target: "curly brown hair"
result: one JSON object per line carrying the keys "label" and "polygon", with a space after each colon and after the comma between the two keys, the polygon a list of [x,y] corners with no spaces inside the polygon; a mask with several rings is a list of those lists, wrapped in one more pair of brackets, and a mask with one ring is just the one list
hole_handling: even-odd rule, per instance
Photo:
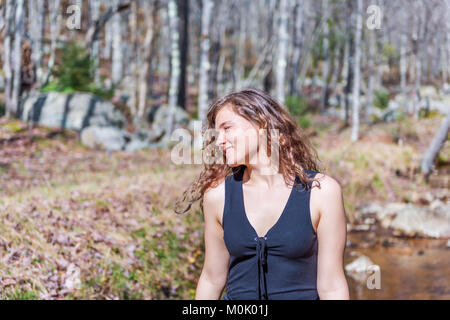
{"label": "curly brown hair", "polygon": [[[277,129],[279,133],[279,171],[283,174],[285,182],[289,185],[294,185],[294,175],[298,176],[301,184],[307,189],[310,182],[319,180],[309,178],[304,169],[319,171],[318,165],[319,159],[316,151],[308,137],[298,125],[285,108],[267,93],[258,89],[250,88],[237,92],[231,93],[217,100],[210,105],[207,115],[207,129],[214,129],[217,114],[225,105],[230,105],[235,113],[263,129],[267,129],[268,141],[267,147],[270,151],[270,129]],[[195,202],[202,199],[206,190],[211,187],[217,187],[228,175],[235,174],[246,166],[231,167],[224,163],[204,163],[204,167],[197,180],[190,185],[184,192],[182,198],[176,202],[175,209],[176,214],[182,214],[188,211]],[[214,138],[205,137],[202,150],[213,144]],[[187,199],[187,204],[181,209],[182,205]],[[203,211],[202,200],[200,206]]]}

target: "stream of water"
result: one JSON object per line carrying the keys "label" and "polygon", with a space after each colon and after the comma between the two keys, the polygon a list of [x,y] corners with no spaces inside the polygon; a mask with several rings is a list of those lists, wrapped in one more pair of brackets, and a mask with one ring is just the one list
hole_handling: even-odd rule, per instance
{"label": "stream of water", "polygon": [[[347,245],[344,260],[345,265],[355,260],[354,253],[364,254],[380,267],[381,283],[381,289],[368,289],[367,281],[363,282],[357,281],[347,274],[351,299],[363,300],[384,299],[392,300],[399,299],[415,299],[446,300],[450,299],[450,248],[446,246],[447,239],[432,239],[395,237],[386,232],[380,231],[361,231],[357,232],[348,232],[347,237]],[[369,272],[366,278],[370,276]]]}

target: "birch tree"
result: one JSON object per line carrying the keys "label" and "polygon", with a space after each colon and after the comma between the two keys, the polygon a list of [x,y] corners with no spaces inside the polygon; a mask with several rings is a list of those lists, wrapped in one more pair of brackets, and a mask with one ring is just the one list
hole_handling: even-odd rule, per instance
{"label": "birch tree", "polygon": [[[121,14],[114,14],[111,19],[112,53],[112,59],[111,70],[112,82],[115,86],[122,78],[123,70],[123,66],[122,42]],[[120,0],[113,0],[114,5],[118,7]]]}
{"label": "birch tree", "polygon": [[225,32],[226,14],[225,16],[227,2],[223,1],[217,5],[213,7],[213,16],[217,17],[214,21],[212,26],[211,39],[211,60],[209,76],[208,94],[208,98],[212,99],[216,97],[218,92],[218,87],[222,80],[219,74],[222,74],[225,57],[225,51],[223,47]]}
{"label": "birch tree", "polygon": [[424,59],[423,54],[423,47],[422,43],[426,43],[428,34],[425,26],[427,26],[426,11],[420,2],[412,6],[417,10],[418,14],[419,15],[415,15],[417,23],[416,25],[417,39],[415,42],[414,52],[415,56],[415,69],[416,75],[415,79],[414,92],[412,111],[415,117],[418,118],[419,103],[421,99],[420,92],[421,81],[422,75],[422,60]]}
{"label": "birch tree", "polygon": [[18,113],[19,109],[19,101],[21,89],[21,71],[22,49],[22,40],[24,33],[24,10],[25,12],[24,0],[16,0],[15,25],[14,50],[14,76],[12,92],[11,105],[11,112]]}
{"label": "birch tree", "polygon": [[284,105],[285,99],[285,78],[287,62],[287,48],[289,39],[287,31],[288,19],[288,0],[280,0],[279,5],[280,19],[278,29],[278,51],[276,69],[276,97],[280,103]]}
{"label": "birch tree", "polygon": [[347,15],[350,19],[347,19],[346,32],[347,41],[346,48],[346,70],[345,75],[346,79],[345,96],[345,107],[343,116],[345,121],[345,126],[349,126],[349,116],[350,98],[350,94],[352,87],[354,83],[354,53],[355,49],[354,42],[354,37],[353,33],[354,27],[355,13],[353,12],[354,8],[353,1],[355,0],[347,0]]}
{"label": "birch tree", "polygon": [[296,0],[294,10],[294,28],[293,45],[292,68],[291,77],[289,85],[289,94],[292,95],[301,94],[300,89],[298,85],[298,79],[300,71],[300,58],[302,49],[303,41],[302,27],[303,25],[303,0]]}
{"label": "birch tree", "polygon": [[44,80],[43,63],[43,46],[45,13],[45,9],[44,0],[36,0],[28,2],[29,16],[29,29],[32,42],[32,57],[36,70],[36,83],[37,87],[41,87]]}
{"label": "birch tree", "polygon": [[239,11],[239,30],[237,34],[237,43],[238,43],[236,55],[235,66],[233,69],[235,82],[234,91],[241,90],[243,86],[243,81],[245,70],[245,58],[244,60],[245,53],[245,49],[247,32],[248,6],[248,1],[241,1]]}
{"label": "birch tree", "polygon": [[[269,12],[266,16],[266,26],[265,30],[267,42],[270,43],[270,42],[274,36],[274,24],[275,18],[279,12],[276,9],[277,4],[277,0],[269,0],[267,7],[268,12]],[[271,54],[265,54],[263,65],[267,66],[267,70],[263,74],[263,86],[265,91],[271,92],[273,85],[273,70],[274,68]]]}
{"label": "birch tree", "polygon": [[327,101],[327,97],[329,66],[329,43],[328,39],[329,35],[329,28],[328,23],[329,15],[328,0],[323,0],[323,12],[324,18],[323,16],[324,22],[323,37],[323,56],[322,79],[322,89],[321,102],[320,107],[321,113],[324,113]]}
{"label": "birch tree", "polygon": [[406,67],[407,69],[406,63],[407,29],[407,25],[408,23],[407,19],[406,10],[401,10],[400,21],[401,30],[400,41],[400,89],[402,96],[402,102],[403,112],[405,113],[407,112],[408,100],[406,85]]}
{"label": "birch tree", "polygon": [[51,40],[50,51],[50,56],[48,61],[47,72],[44,85],[49,81],[55,61],[55,53],[57,44],[57,40],[60,30],[61,19],[60,8],[60,0],[55,0],[51,1],[48,1],[49,10],[50,24],[50,36]]}
{"label": "birch tree", "polygon": [[180,70],[180,56],[178,42],[179,38],[178,29],[178,22],[177,5],[176,0],[169,0],[168,5],[169,31],[170,29],[171,57],[170,62],[171,68],[170,75],[168,107],[169,107],[169,110],[167,118],[167,125],[164,140],[167,141],[170,137],[173,127],[173,118],[176,111],[177,103],[178,89]]}
{"label": "birch tree", "polygon": [[427,179],[432,170],[433,164],[436,157],[446,142],[450,128],[450,112],[447,112],[447,116],[442,119],[441,124],[432,141],[429,147],[425,153],[423,158],[421,162],[421,171]]}
{"label": "birch tree", "polygon": [[102,54],[105,59],[109,59],[111,58],[112,46],[112,21],[110,20],[105,23],[104,40],[105,42]]}
{"label": "birch tree", "polygon": [[362,0],[357,0],[356,24],[355,47],[354,75],[353,98],[353,113],[352,134],[352,138],[351,138],[353,142],[358,139],[359,123],[359,114],[360,92],[360,68],[361,50],[360,46],[361,42],[362,24]]}
{"label": "birch tree", "polygon": [[373,108],[375,77],[375,61],[376,51],[375,34],[373,30],[369,30],[368,33],[369,42],[368,63],[368,87],[366,113],[367,117],[370,119],[373,112]]}
{"label": "birch tree", "polygon": [[11,56],[11,35],[13,31],[14,20],[15,11],[14,0],[6,0],[5,17],[5,33],[3,47],[4,45],[3,54],[3,67],[5,75],[5,102],[6,116],[9,117],[11,116],[12,106],[11,100],[12,86],[12,79]]}
{"label": "birch tree", "polygon": [[186,110],[187,79],[188,52],[189,34],[189,0],[178,0],[179,24],[179,29],[180,39],[179,43],[180,51],[180,68],[179,87],[177,101],[177,105]]}
{"label": "birch tree", "polygon": [[[92,61],[93,69],[92,71],[94,80],[97,85],[100,83],[100,79],[98,70],[99,68],[99,42],[96,36],[92,40],[90,51],[90,56]],[[100,17],[100,0],[89,0],[90,8],[91,20],[91,24],[95,29],[95,25],[99,23]]]}
{"label": "birch tree", "polygon": [[143,46],[142,62],[142,66],[139,70],[139,98],[138,117],[143,118],[146,108],[147,95],[148,91],[148,87],[147,80],[150,68],[150,64],[152,48],[153,41],[154,35],[154,11],[156,11],[156,3],[153,1],[151,1],[146,11],[146,15],[145,17],[146,21],[145,26],[145,36]]}
{"label": "birch tree", "polygon": [[446,39],[445,43],[446,45],[445,49],[446,57],[446,61],[445,66],[446,64],[446,69],[444,69],[444,74],[447,74],[447,79],[449,79],[450,79],[450,0],[446,0],[445,5],[446,3],[446,7],[445,11],[446,13],[445,17],[446,35]]}
{"label": "birch tree", "polygon": [[208,95],[208,72],[210,67],[209,58],[210,41],[209,38],[209,29],[211,16],[211,12],[213,8],[213,0],[203,0],[202,4],[201,27],[201,40],[200,42],[201,52],[199,76],[199,84],[198,107],[198,116],[200,121],[201,119],[202,124],[206,121],[206,117],[208,105],[207,103]]}

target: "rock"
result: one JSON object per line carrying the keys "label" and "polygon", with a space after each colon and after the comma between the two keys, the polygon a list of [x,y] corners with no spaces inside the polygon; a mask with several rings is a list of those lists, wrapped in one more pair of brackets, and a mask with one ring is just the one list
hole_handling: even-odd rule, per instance
{"label": "rock", "polygon": [[364,224],[369,225],[374,224],[376,221],[376,219],[368,217],[369,218],[365,218],[364,220]]}
{"label": "rock", "polygon": [[80,135],[81,143],[86,146],[90,148],[97,149],[102,149],[110,151],[123,150],[125,146],[127,138],[129,138],[129,134],[125,130],[114,127],[88,127],[82,130]]}
{"label": "rock", "polygon": [[354,225],[351,229],[350,231],[369,231],[370,229],[370,225],[364,224],[360,224],[358,225]]}
{"label": "rock", "polygon": [[127,124],[126,117],[111,103],[89,93],[78,92],[70,94],[56,92],[40,93],[34,92],[23,101],[23,110],[20,116],[22,120],[57,128],[65,128],[79,131],[88,126],[112,126],[122,128]]}
{"label": "rock", "polygon": [[433,198],[436,199],[443,201],[446,201],[448,198],[450,194],[450,193],[449,189],[445,188],[439,188],[435,189],[432,189],[430,192]]}
{"label": "rock", "polygon": [[390,203],[381,210],[376,214],[378,220],[383,228],[389,228],[391,225],[392,220],[394,219],[397,213],[398,212],[406,207],[407,208],[413,205],[409,204],[399,203]]}
{"label": "rock", "polygon": [[[430,110],[430,111],[435,110],[444,115],[446,115],[449,109],[448,105],[448,101],[442,101],[434,99],[429,99],[427,103],[427,100],[428,99],[422,98],[419,104],[419,109],[427,109],[428,106]],[[429,103],[428,105],[426,104]]]}
{"label": "rock", "polygon": [[443,85],[442,92],[445,94],[450,94],[450,84],[448,83],[444,83]]}
{"label": "rock", "polygon": [[398,211],[395,217],[391,222],[390,225],[394,230],[394,235],[401,236],[416,236],[436,238],[450,238],[450,206],[437,200],[433,204],[428,207],[420,207],[412,205],[406,206]]}
{"label": "rock", "polygon": [[368,257],[364,255],[361,254],[357,259],[350,263],[345,266],[345,270],[349,276],[353,278],[355,280],[361,283],[365,282],[367,277],[367,273],[371,270],[371,266],[375,265],[374,264],[372,260]]}
{"label": "rock", "polygon": [[389,247],[393,247],[395,246],[395,242],[390,239],[384,239],[381,243],[382,247],[386,247],[385,248]]}
{"label": "rock", "polygon": [[[152,131],[154,136],[161,136],[166,134],[168,117],[170,114],[169,105],[162,105],[158,106],[152,108],[151,113],[150,111],[149,119],[152,123]],[[174,116],[172,130],[185,126],[188,126],[189,122],[188,115],[186,111],[181,108],[177,107],[174,111]]]}
{"label": "rock", "polygon": [[146,140],[132,139],[125,147],[125,151],[129,152],[133,152],[139,150],[151,147],[153,145],[147,141]]}
{"label": "rock", "polygon": [[420,193],[416,191],[413,191],[411,194],[411,202],[416,203],[423,205],[427,205],[431,203],[435,198],[435,196],[430,192]]}
{"label": "rock", "polygon": [[383,209],[383,208],[380,204],[376,203],[368,203],[370,204],[365,204],[357,207],[357,211],[356,214],[358,217],[359,218],[363,218],[369,215],[375,214],[375,215]]}
{"label": "rock", "polygon": [[438,95],[436,88],[432,86],[421,86],[419,90],[420,94],[421,97],[425,97],[427,96],[431,98],[436,98]]}
{"label": "rock", "polygon": [[[431,202],[429,206],[417,206],[410,203],[390,203],[385,206],[376,203],[368,204],[358,208],[356,216],[360,219],[364,219],[365,224],[369,224],[368,215],[375,215],[383,228],[394,228],[394,235],[401,236],[418,236],[436,238],[443,238],[450,237],[450,205],[436,199]],[[440,192],[438,195],[443,196]]]}
{"label": "rock", "polygon": [[390,100],[388,104],[388,109],[393,110],[398,110],[400,105],[399,101],[397,100],[399,99],[393,99],[395,100]]}
{"label": "rock", "polygon": [[367,204],[361,206],[357,208],[356,214],[356,218],[361,220],[366,219],[371,217],[368,216],[374,216],[386,229],[389,225],[390,221],[395,215],[397,211],[406,205],[402,203],[391,203],[385,206],[375,203],[371,203]]}

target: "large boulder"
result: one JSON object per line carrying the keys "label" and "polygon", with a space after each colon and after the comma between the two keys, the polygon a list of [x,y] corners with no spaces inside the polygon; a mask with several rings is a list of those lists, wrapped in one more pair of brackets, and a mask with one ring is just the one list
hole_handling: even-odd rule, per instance
{"label": "large boulder", "polygon": [[[147,118],[150,123],[151,121],[152,131],[152,135],[156,137],[161,137],[167,134],[168,117],[171,116],[171,111],[168,105],[162,105],[151,108]],[[189,124],[189,118],[187,112],[183,109],[177,106],[173,112],[173,122],[172,131],[178,128],[183,127],[187,127]]]}
{"label": "large boulder", "polygon": [[431,238],[450,238],[450,205],[437,199],[426,206],[419,206],[409,203],[390,203],[386,205],[374,204],[366,205],[358,209],[358,219],[374,215],[383,228],[392,228],[395,236],[405,236],[412,237],[417,236]]}
{"label": "large boulder", "polygon": [[115,127],[102,127],[90,126],[82,130],[80,136],[81,143],[86,146],[93,149],[100,149],[109,151],[124,150],[127,140],[129,140],[129,134],[125,130]]}
{"label": "large boulder", "polygon": [[51,127],[60,128],[65,128],[79,131],[88,126],[98,126],[96,127],[111,126],[121,128],[127,124],[126,117],[111,103],[89,93],[78,92],[69,94],[57,92],[39,93],[36,92],[25,98],[20,119]]}
{"label": "large boulder", "polygon": [[394,235],[407,236],[416,236],[436,238],[450,238],[450,206],[437,200],[427,207],[412,206],[399,210],[389,226],[394,229]]}

